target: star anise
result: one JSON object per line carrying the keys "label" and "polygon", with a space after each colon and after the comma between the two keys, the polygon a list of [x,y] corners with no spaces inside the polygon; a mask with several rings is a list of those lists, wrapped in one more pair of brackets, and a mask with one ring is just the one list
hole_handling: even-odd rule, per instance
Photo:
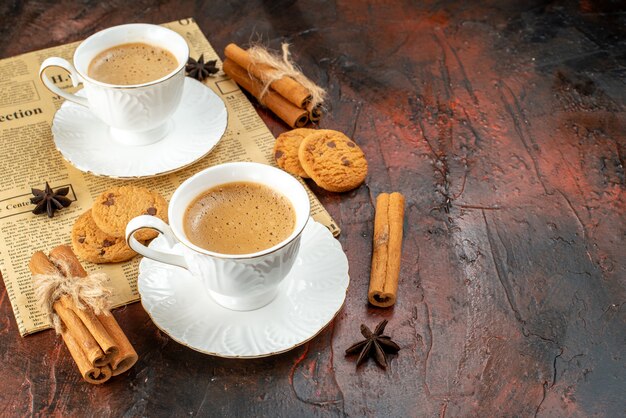
{"label": "star anise", "polygon": [[69,187],[61,188],[55,191],[49,186],[48,182],[47,182],[44,190],[32,188],[31,191],[34,197],[30,198],[30,202],[37,205],[32,212],[37,215],[44,213],[47,213],[49,219],[53,217],[55,211],[69,206],[73,202],[65,196],[69,193]]}
{"label": "star anise", "polygon": [[204,80],[205,78],[218,72],[218,68],[216,66],[217,60],[210,60],[205,63],[204,60],[203,53],[197,61],[189,56],[189,58],[185,68],[188,76],[192,77],[200,81]]}
{"label": "star anise", "polygon": [[369,357],[373,357],[378,364],[383,368],[387,368],[387,353],[393,354],[399,352],[400,348],[389,336],[383,335],[384,330],[388,322],[387,320],[383,320],[376,327],[373,333],[366,325],[362,324],[360,329],[362,334],[366,339],[354,344],[346,350],[346,355],[351,355],[360,353],[356,363],[357,367]]}

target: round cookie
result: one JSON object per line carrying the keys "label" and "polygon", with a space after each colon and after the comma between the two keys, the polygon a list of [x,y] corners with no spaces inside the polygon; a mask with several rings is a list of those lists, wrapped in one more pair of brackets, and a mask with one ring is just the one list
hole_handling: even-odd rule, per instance
{"label": "round cookie", "polygon": [[[168,221],[167,208],[167,202],[161,195],[144,187],[130,186],[122,186],[112,188],[104,192],[96,199],[92,208],[92,216],[95,223],[102,231],[109,235],[116,237],[124,237],[126,226],[130,220],[137,216],[146,214],[156,216],[166,222]],[[136,232],[135,236],[138,240],[143,241],[151,239],[157,236],[158,232],[151,229],[143,229]]]}
{"label": "round cookie", "polygon": [[330,130],[321,130],[306,137],[302,142],[299,149],[299,157],[301,165],[310,177],[323,189],[335,192],[344,192],[356,188],[365,180],[368,168],[367,161],[360,147],[349,138],[341,132]]}
{"label": "round cookie", "polygon": [[304,138],[311,134],[318,132],[318,130],[306,128],[298,128],[282,133],[277,138],[274,147],[274,156],[278,166],[282,169],[292,174],[305,178],[309,178],[309,176],[301,166],[298,155],[298,151],[301,143]]}
{"label": "round cookie", "polygon": [[76,254],[83,259],[95,263],[114,263],[128,260],[134,257],[137,253],[130,248],[123,237],[113,237],[103,232],[98,228],[93,220],[90,209],[79,217],[75,222],[72,228],[71,237],[72,245]]}

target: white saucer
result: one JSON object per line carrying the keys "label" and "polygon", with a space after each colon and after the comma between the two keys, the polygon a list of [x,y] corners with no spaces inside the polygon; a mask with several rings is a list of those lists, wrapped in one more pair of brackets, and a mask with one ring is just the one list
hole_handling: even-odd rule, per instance
{"label": "white saucer", "polygon": [[[209,153],[219,141],[225,132],[228,120],[226,106],[219,96],[206,86],[196,80],[186,77],[181,103],[172,117],[170,130],[162,140],[152,144],[141,146],[128,146],[116,141],[112,136],[109,128],[85,107],[66,100],[56,113],[53,121],[52,130],[56,147],[67,161],[80,170],[97,175],[118,178],[134,178],[156,176],[172,172],[192,164]],[[80,91],[76,94],[84,96],[84,92]]]}
{"label": "white saucer", "polygon": [[[212,300],[199,281],[186,270],[143,258],[139,267],[138,287],[143,306],[158,327],[176,341],[197,351],[222,357],[251,358],[267,356],[287,351],[313,338],[334,318],[344,303],[349,282],[347,259],[339,243],[324,226],[310,219],[303,233],[299,255],[291,271],[281,284],[278,296],[268,305],[253,311],[234,311],[224,308]],[[149,246],[156,248],[169,248],[160,235]]]}

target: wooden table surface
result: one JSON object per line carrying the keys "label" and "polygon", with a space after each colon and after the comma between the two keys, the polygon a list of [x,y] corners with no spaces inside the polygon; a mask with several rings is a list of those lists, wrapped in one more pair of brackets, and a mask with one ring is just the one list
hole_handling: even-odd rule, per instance
{"label": "wooden table surface", "polygon": [[[626,11],[611,1],[484,1],[272,1],[68,1],[28,2],[12,1],[0,3],[0,58],[82,39],[104,27],[131,22],[160,23],[193,16],[218,52],[231,42],[245,44],[256,38],[276,49],[283,40],[291,43],[294,56],[307,75],[328,89],[330,111],[320,126],[344,131],[363,147],[371,168],[365,185],[350,193],[336,194],[313,189],[344,231],[339,239],[349,259],[351,282],[344,309],[317,338],[285,354],[257,360],[227,360],[204,355],[177,344],[155,327],[138,302],[114,312],[141,356],[132,371],[97,388],[82,382],[64,345],[51,331],[20,338],[3,283],[0,287],[0,415],[184,416],[485,416],[617,417],[626,414],[626,201],[626,110]],[[375,196],[383,191],[401,191],[407,199],[399,299],[393,309],[376,309],[367,304]],[[389,320],[387,331],[402,347],[386,372],[370,362],[356,370],[354,359],[344,357],[344,350],[359,338],[359,324],[374,325],[384,318]],[[276,136],[288,128],[255,103],[262,118]]]}

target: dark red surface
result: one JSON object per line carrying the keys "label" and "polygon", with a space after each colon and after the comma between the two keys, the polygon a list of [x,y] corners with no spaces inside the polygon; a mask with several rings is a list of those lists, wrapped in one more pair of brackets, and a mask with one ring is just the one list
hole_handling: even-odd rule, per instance
{"label": "dark red surface", "polygon": [[[343,229],[340,239],[350,262],[351,283],[345,307],[334,322],[314,340],[286,354],[259,360],[227,360],[201,355],[174,342],[156,328],[138,303],[114,313],[141,355],[138,364],[126,375],[97,388],[81,382],[67,351],[51,331],[22,339],[18,333],[5,289],[0,284],[0,415],[95,413],[99,415],[414,416],[624,416],[626,412],[626,291],[626,180],[624,161],[626,154],[626,12],[617,2],[567,1],[546,2],[380,1],[134,2],[58,2],[4,2],[0,7],[0,57],[8,56],[81,39],[107,26],[136,21],[160,23],[193,15],[218,52],[229,42],[244,44],[257,37],[274,47],[287,40],[304,72],[328,89],[331,110],[320,126],[344,131],[362,145],[371,164],[367,183],[355,191],[337,195],[313,188]],[[375,196],[382,191],[402,191],[407,200],[400,294],[394,309],[375,309],[366,304]],[[386,372],[371,362],[358,369],[342,352],[359,338],[360,322],[373,326],[383,318],[390,320],[386,331],[403,347]],[[264,109],[258,111],[276,135],[287,128]]]}

